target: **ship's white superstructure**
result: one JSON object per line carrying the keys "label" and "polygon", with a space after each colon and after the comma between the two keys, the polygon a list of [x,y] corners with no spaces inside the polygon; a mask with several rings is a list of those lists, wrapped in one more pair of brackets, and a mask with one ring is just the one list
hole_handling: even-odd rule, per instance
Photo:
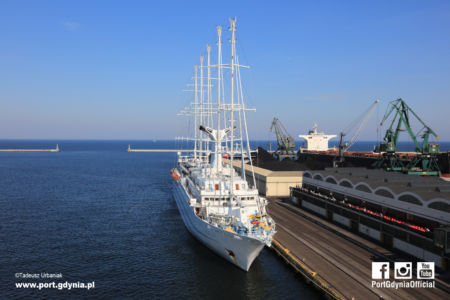
{"label": "ship's white superstructure", "polygon": [[305,139],[307,144],[306,148],[302,148],[302,150],[311,150],[324,151],[329,150],[329,143],[328,143],[330,139],[337,137],[337,135],[327,135],[322,132],[318,132],[317,129],[317,125],[318,124],[314,123],[313,129],[308,132],[308,135],[299,135],[299,137]]}
{"label": "ship's white superstructure", "polygon": [[[229,64],[222,64],[222,28],[217,26],[218,40],[217,65],[210,65],[210,47],[207,45],[207,65],[203,66],[203,56],[200,60],[200,72],[195,68],[194,100],[187,114],[194,117],[194,153],[187,155],[178,154],[177,168],[170,170],[175,183],[174,195],[180,214],[188,230],[202,243],[222,257],[246,271],[265,245],[270,246],[275,229],[275,223],[266,213],[267,200],[259,196],[254,176],[251,182],[246,181],[244,172],[238,174],[233,167],[233,160],[239,159],[243,162],[250,157],[250,150],[245,113],[249,110],[245,106],[242,91],[240,68],[235,43],[236,20],[230,21],[231,41],[231,59]],[[229,74],[229,89],[224,87],[224,77]],[[215,74],[213,79],[212,70]]]}

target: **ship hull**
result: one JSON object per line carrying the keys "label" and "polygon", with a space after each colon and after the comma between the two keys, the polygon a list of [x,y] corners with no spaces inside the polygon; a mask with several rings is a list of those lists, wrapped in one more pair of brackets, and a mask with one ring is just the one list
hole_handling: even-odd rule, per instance
{"label": "ship hull", "polygon": [[[289,160],[279,161],[264,149],[259,146],[257,157],[254,158],[254,165],[263,168],[276,171],[310,170],[321,170],[332,167],[334,162],[337,158],[337,153],[332,154],[324,152],[322,153],[318,151],[314,152],[302,152],[298,154],[298,159],[294,161]],[[372,152],[353,152],[351,155],[346,153],[343,167],[356,167],[373,168],[378,159]],[[450,151],[437,154],[437,162],[441,173],[450,173]],[[407,164],[411,159],[404,159],[404,163]]]}
{"label": "ship hull", "polygon": [[189,197],[181,183],[179,181],[175,182],[173,195],[179,211],[185,225],[189,232],[197,239],[207,247],[226,260],[237,266],[247,272],[253,262],[265,245],[262,241],[252,238],[228,232],[209,224],[196,216],[193,209],[188,203]]}

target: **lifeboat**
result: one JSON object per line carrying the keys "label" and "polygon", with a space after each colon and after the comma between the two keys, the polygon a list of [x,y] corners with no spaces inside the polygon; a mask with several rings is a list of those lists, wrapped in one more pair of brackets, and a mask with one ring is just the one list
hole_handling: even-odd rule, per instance
{"label": "lifeboat", "polygon": [[171,169],[170,174],[171,172],[171,177],[175,180],[179,180],[180,178],[180,177],[176,169]]}
{"label": "lifeboat", "polygon": [[232,233],[236,234],[235,233],[237,232],[230,227],[226,227],[225,230],[226,231]]}

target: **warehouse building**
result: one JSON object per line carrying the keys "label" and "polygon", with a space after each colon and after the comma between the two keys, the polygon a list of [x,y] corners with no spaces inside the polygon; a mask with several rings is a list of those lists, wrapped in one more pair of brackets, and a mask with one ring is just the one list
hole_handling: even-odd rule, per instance
{"label": "warehouse building", "polygon": [[296,203],[304,208],[329,219],[351,230],[381,242],[387,246],[402,251],[425,261],[434,261],[436,265],[444,269],[449,269],[450,237],[450,183],[435,177],[422,177],[384,171],[361,168],[330,168],[325,170],[309,171],[304,171],[302,184],[291,189],[291,195]]}

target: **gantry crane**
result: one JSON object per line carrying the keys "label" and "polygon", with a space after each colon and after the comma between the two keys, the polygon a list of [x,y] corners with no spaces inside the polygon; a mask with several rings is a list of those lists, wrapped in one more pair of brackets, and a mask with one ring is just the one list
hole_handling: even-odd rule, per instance
{"label": "gantry crane", "polygon": [[284,126],[279,119],[275,117],[271,123],[270,132],[275,132],[278,147],[276,151],[274,152],[274,156],[279,159],[284,158],[296,159],[295,145],[294,138],[289,134]]}
{"label": "gantry crane", "polygon": [[[380,143],[378,150],[382,155],[379,160],[375,163],[376,167],[385,169],[389,171],[402,171],[409,174],[428,175],[440,175],[440,171],[437,162],[436,154],[440,152],[440,145],[437,143],[429,143],[430,134],[439,140],[439,137],[429,126],[425,124],[413,110],[400,98],[390,102],[387,110],[380,125],[382,126],[394,112],[394,116],[386,133],[384,138],[385,142]],[[415,146],[416,155],[410,160],[402,160],[397,153],[397,149],[400,131],[407,131]],[[415,135],[411,127],[411,120],[413,116],[422,127]],[[422,143],[419,143],[418,138],[419,134],[422,139]]]}
{"label": "gantry crane", "polygon": [[[335,167],[342,166],[344,159],[344,152],[354,145],[358,138],[360,134],[367,124],[376,106],[380,102],[377,99],[368,109],[357,118],[345,129],[340,133],[340,137],[339,150],[338,156],[334,159],[333,166]],[[350,134],[354,134],[350,137],[350,141],[344,142],[344,137]]]}

